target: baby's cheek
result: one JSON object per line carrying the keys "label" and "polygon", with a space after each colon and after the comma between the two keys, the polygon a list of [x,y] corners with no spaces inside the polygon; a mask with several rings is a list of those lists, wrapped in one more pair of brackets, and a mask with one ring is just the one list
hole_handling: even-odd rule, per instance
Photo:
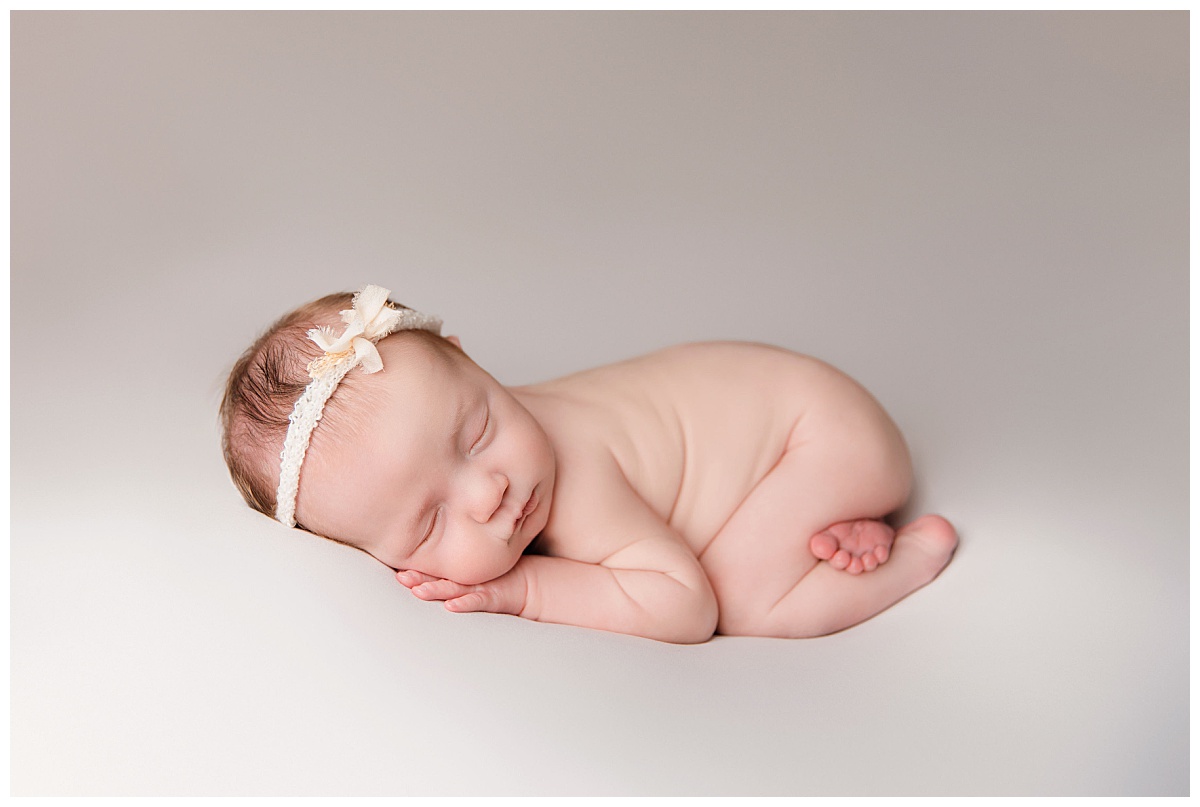
{"label": "baby's cheek", "polygon": [[477,551],[456,553],[453,557],[447,557],[440,576],[465,585],[475,585],[484,583],[501,576],[510,570],[515,563],[499,553],[491,553],[478,550]]}

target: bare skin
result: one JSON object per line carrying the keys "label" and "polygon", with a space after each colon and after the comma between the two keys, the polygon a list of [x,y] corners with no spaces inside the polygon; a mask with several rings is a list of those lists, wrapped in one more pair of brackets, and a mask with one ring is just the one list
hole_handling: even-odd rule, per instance
{"label": "bare skin", "polygon": [[[862,387],[826,363],[772,346],[727,342],[688,344],[535,385],[505,388],[461,354],[443,358],[432,348],[397,348],[393,337],[379,344],[386,371],[370,378],[383,393],[363,409],[363,436],[335,441],[317,430],[301,479],[297,515],[306,526],[358,546],[397,571],[397,579],[421,599],[441,601],[452,611],[490,611],[682,642],[704,641],[714,633],[805,638],[833,633],[873,616],[934,579],[952,556],[958,538],[947,520],[929,514],[893,531],[882,519],[906,503],[913,474],[906,444],[887,414]],[[458,400],[468,411],[462,433],[446,412]],[[438,441],[442,432],[454,447],[443,452]]]}

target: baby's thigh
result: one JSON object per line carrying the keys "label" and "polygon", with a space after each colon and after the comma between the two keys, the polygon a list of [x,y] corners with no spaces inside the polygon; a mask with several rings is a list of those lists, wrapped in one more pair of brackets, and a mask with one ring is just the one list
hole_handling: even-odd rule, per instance
{"label": "baby's thigh", "polygon": [[809,550],[809,538],[837,522],[882,517],[901,507],[909,496],[912,482],[911,459],[900,432],[878,403],[862,388],[835,370],[798,420],[784,456],[749,493],[699,557],[725,614],[757,612],[779,600],[820,561]]}

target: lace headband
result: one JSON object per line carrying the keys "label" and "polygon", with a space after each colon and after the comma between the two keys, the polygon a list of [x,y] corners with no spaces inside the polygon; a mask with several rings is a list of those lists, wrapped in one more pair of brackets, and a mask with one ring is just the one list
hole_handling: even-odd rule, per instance
{"label": "lace headband", "polygon": [[333,391],[350,370],[360,365],[365,373],[376,373],[384,367],[375,343],[392,333],[403,330],[421,329],[440,335],[442,319],[405,308],[398,308],[388,300],[390,290],[368,284],[354,295],[351,309],[339,312],[346,328],[339,337],[329,327],[312,328],[307,335],[325,352],[307,365],[310,382],[289,416],[289,427],[281,455],[280,477],[276,497],[276,519],[288,527],[295,527],[295,509],[301,466],[313,432]]}

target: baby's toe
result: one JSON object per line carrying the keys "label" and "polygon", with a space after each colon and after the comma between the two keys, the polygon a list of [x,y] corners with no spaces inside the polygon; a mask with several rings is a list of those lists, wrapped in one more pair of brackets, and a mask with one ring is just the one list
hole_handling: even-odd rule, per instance
{"label": "baby's toe", "polygon": [[868,553],[861,556],[860,560],[864,571],[870,572],[878,568],[879,562],[875,554],[871,553]]}
{"label": "baby's toe", "polygon": [[854,575],[861,574],[864,570],[863,564],[860,557],[853,557],[850,561],[845,570],[848,573]]}
{"label": "baby's toe", "polygon": [[837,552],[839,548],[838,541],[832,536],[824,532],[813,536],[810,542],[810,550],[815,557],[822,560],[830,560]]}
{"label": "baby's toe", "polygon": [[853,559],[849,552],[843,549],[839,549],[829,561],[830,565],[837,569],[842,570],[847,569]]}

